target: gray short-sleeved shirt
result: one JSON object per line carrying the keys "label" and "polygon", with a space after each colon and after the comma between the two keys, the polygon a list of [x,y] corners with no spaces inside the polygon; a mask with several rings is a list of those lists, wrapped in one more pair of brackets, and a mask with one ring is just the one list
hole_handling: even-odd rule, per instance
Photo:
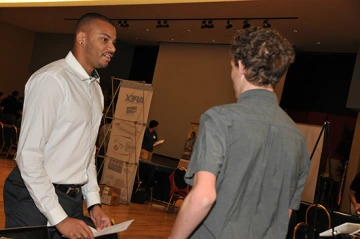
{"label": "gray short-sleeved shirt", "polygon": [[213,208],[200,226],[194,232],[190,238],[208,239],[215,238],[228,239],[235,238],[258,239],[269,238],[280,239],[286,237],[288,225],[288,209],[299,209],[302,192],[305,184],[310,163],[306,146],[305,138],[296,125],[278,105],[276,94],[267,90],[257,89],[247,91],[241,94],[237,102],[238,103],[214,107],[204,113],[200,120],[200,128],[185,180],[192,185],[194,174],[199,171],[207,171],[212,173],[217,177],[216,184],[217,198]]}

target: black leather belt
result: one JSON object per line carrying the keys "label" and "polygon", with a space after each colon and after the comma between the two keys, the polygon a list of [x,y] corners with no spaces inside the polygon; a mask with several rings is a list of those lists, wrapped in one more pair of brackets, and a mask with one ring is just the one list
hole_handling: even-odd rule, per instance
{"label": "black leather belt", "polygon": [[62,192],[71,197],[74,197],[80,192],[81,188],[84,185],[73,185],[57,184],[53,184],[55,188]]}

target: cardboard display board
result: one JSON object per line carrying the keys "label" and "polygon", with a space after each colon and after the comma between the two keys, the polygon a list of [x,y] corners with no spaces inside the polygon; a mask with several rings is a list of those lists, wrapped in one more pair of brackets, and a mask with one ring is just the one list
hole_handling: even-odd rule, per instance
{"label": "cardboard display board", "polygon": [[138,165],[141,148],[147,121],[153,92],[153,85],[132,81],[120,80],[119,91],[116,107],[113,117],[112,125],[110,133],[110,138],[106,154],[104,167],[101,180],[101,184],[105,184],[115,188],[121,189],[120,200],[123,203],[129,203],[131,198],[132,190]]}
{"label": "cardboard display board", "polygon": [[114,188],[121,189],[120,194],[120,202],[127,204],[131,198],[131,196],[138,164],[133,164],[117,159],[106,156],[104,166],[104,171],[101,183]]}

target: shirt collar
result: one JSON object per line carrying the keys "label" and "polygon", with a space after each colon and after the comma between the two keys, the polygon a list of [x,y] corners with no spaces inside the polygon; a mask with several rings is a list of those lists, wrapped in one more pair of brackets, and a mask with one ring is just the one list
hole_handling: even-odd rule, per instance
{"label": "shirt collar", "polygon": [[70,67],[79,78],[79,79],[83,81],[87,81],[89,83],[93,82],[95,79],[99,84],[100,80],[100,77],[96,70],[94,70],[90,77],[78,61],[74,56],[70,50],[68,54],[65,59],[65,60]]}
{"label": "shirt collar", "polygon": [[278,104],[278,102],[276,94],[274,92],[264,89],[255,89],[251,90],[248,90],[242,93],[238,99],[237,101],[238,103],[247,98],[255,98],[253,97],[260,98],[266,98],[267,100],[272,102]]}

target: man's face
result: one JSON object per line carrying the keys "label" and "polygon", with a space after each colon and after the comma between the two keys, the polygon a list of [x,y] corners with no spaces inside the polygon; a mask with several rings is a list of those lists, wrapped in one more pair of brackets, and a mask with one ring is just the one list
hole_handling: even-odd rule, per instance
{"label": "man's face", "polygon": [[103,68],[107,67],[115,51],[116,34],[116,30],[114,26],[104,21],[98,20],[94,20],[92,24],[87,33],[87,43],[85,46],[86,61],[89,67],[96,69],[97,68]]}

